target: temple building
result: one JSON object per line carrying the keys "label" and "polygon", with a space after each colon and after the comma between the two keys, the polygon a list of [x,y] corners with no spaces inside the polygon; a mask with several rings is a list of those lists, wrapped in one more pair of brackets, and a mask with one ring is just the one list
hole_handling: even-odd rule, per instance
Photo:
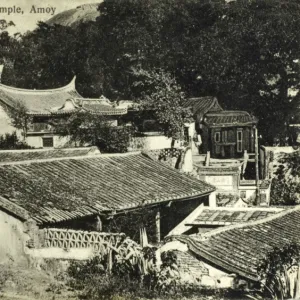
{"label": "temple building", "polygon": [[7,109],[17,109],[21,107],[25,109],[29,122],[27,130],[25,140],[29,146],[36,148],[58,148],[67,145],[69,140],[68,137],[62,137],[56,133],[53,124],[57,120],[70,116],[73,112],[89,112],[94,114],[108,116],[111,120],[111,124],[117,126],[119,117],[127,113],[127,106],[125,105],[118,107],[104,97],[92,99],[88,98],[83,98],[76,90],[74,77],[70,83],[63,87],[53,89],[41,90],[21,89],[0,84],[0,111],[1,129],[0,134],[4,134],[16,130],[12,125],[7,113]]}

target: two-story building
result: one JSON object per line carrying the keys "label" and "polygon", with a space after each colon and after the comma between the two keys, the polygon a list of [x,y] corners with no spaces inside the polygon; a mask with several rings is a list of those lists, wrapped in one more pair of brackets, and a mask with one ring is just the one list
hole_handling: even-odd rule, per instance
{"label": "two-story building", "polygon": [[192,138],[196,144],[200,145],[199,148],[199,152],[205,154],[209,151],[212,158],[239,158],[243,156],[244,152],[253,153],[255,146],[254,133],[258,120],[246,111],[231,111],[223,110],[216,97],[200,97],[198,98],[190,98],[184,103],[185,107],[190,107],[193,113],[195,122],[195,133]]}

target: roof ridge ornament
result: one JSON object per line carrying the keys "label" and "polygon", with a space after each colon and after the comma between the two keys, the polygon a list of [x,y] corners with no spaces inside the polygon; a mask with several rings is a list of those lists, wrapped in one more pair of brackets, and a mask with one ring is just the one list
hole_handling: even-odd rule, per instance
{"label": "roof ridge ornament", "polygon": [[104,101],[109,101],[110,103],[110,100],[106,97],[103,95],[102,94],[99,98],[99,100]]}

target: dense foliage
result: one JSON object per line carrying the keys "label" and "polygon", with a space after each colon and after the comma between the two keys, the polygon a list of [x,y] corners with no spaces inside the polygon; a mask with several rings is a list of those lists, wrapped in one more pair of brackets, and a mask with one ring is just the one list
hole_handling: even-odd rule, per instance
{"label": "dense foliage", "polygon": [[28,110],[26,106],[21,102],[16,102],[13,107],[5,106],[4,107],[5,110],[10,119],[10,124],[15,128],[19,130],[21,130],[21,132],[24,138],[26,137],[30,124],[32,121],[32,117],[28,114]]}
{"label": "dense foliage", "polygon": [[32,149],[32,147],[31,147],[22,141],[20,141],[15,131],[11,134],[8,134],[8,133],[4,135],[0,135],[0,150],[5,150],[22,149]]}
{"label": "dense foliage", "polygon": [[70,141],[80,145],[90,145],[99,147],[101,151],[112,153],[122,153],[126,152],[130,144],[130,140],[133,132],[131,127],[118,127],[113,125],[113,121],[107,117],[85,112],[73,113],[68,119],[62,119],[58,122],[53,120],[53,124],[55,127],[55,131],[59,133],[63,136],[70,136]]}
{"label": "dense foliage", "polygon": [[300,151],[296,151],[290,154],[286,154],[278,160],[279,165],[274,177],[272,181],[271,190],[271,205],[292,205],[299,204],[300,200],[300,177],[299,179],[300,171]]}
{"label": "dense foliage", "polygon": [[[178,271],[176,254],[172,251],[164,252],[161,257],[162,264],[159,270],[155,268],[156,259],[155,254],[156,248],[146,247],[136,252],[131,250],[128,256],[137,258],[133,260],[126,259],[122,260],[118,264],[117,254],[112,256],[113,265],[111,274],[108,271],[107,257],[101,257],[97,256],[87,261],[79,262],[72,261],[67,271],[69,279],[67,284],[79,292],[80,298],[91,299],[103,299],[107,300],[120,299],[136,300],[143,299],[182,299],[186,297],[190,299],[212,300],[217,299],[242,299],[240,294],[236,297],[224,296],[228,291],[220,291],[209,289],[199,286],[181,285]],[[146,264],[141,261],[147,261]]]}
{"label": "dense foliage", "polygon": [[140,87],[141,91],[141,99],[143,100],[141,108],[143,110],[154,111],[154,118],[161,127],[162,130],[165,135],[174,139],[183,139],[183,131],[184,123],[190,120],[192,116],[191,112],[183,105],[186,98],[180,87],[173,76],[161,70],[154,72],[149,72],[141,69],[139,70],[132,70],[137,77],[137,79],[134,83],[134,87]]}
{"label": "dense foliage", "polygon": [[[172,75],[188,97],[206,95],[217,96],[224,107],[247,110],[255,114],[260,120],[259,129],[266,141],[271,141],[274,136],[285,136],[287,123],[297,112],[300,97],[291,95],[290,90],[299,88],[300,28],[300,5],[298,0],[211,1],[201,0],[142,0],[105,0],[99,6],[99,16],[95,22],[83,23],[74,28],[65,27],[57,25],[51,26],[41,23],[36,30],[23,36],[21,40],[12,39],[4,36],[0,40],[0,49],[13,65],[4,69],[3,81],[7,84],[28,88],[51,88],[60,86],[69,82],[73,76],[77,74],[77,88],[84,96],[97,97],[102,94],[112,99],[139,99],[144,88],[144,84],[133,70],[143,70],[150,73],[160,69]],[[156,93],[155,87],[151,92]]]}
{"label": "dense foliage", "polygon": [[300,250],[299,244],[296,242],[292,242],[294,243],[287,244],[279,248],[275,248],[267,254],[265,258],[261,263],[258,269],[259,274],[260,272],[262,287],[262,293],[263,297],[256,298],[261,299],[270,298],[275,300],[280,299],[296,299],[299,295],[299,285],[300,279],[299,275]]}

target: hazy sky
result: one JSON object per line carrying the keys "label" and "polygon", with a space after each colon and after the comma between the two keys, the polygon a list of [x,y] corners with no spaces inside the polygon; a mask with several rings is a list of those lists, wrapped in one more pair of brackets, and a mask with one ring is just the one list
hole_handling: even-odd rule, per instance
{"label": "hazy sky", "polygon": [[[55,14],[70,9],[75,8],[80,5],[88,3],[99,3],[102,1],[92,0],[0,0],[0,19],[4,19],[8,21],[12,21],[16,24],[16,28],[9,30],[12,34],[13,33],[18,31],[23,33],[23,32],[34,29],[38,21],[44,21],[52,17],[54,15],[51,15],[53,10],[50,11],[50,8],[55,8]],[[40,14],[36,13],[29,13],[33,5],[37,8],[48,8],[49,13],[44,13]],[[5,8],[10,8],[15,10],[15,14],[14,12],[8,15],[8,12],[5,12]],[[17,9],[19,6],[23,13],[17,13]]]}

